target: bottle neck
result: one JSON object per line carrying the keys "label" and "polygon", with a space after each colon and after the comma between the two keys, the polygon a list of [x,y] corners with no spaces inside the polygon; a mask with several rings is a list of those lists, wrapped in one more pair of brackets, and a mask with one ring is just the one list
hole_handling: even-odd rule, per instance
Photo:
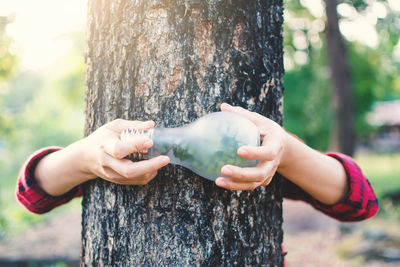
{"label": "bottle neck", "polygon": [[182,143],[182,139],[185,139],[185,131],[186,127],[179,127],[177,128],[155,128],[152,134],[153,146],[149,149],[148,154],[148,158],[153,158],[160,155],[168,155],[171,159],[171,163],[175,163],[172,151]]}
{"label": "bottle neck", "polygon": [[179,163],[179,160],[175,160],[174,154],[172,153],[174,148],[175,148],[181,144],[183,139],[185,138],[183,130],[188,127],[182,127],[180,128],[153,128],[148,130],[138,129],[126,129],[121,133],[120,138],[123,141],[140,136],[144,136],[147,137],[153,141],[153,146],[149,150],[143,151],[138,151],[130,154],[127,158],[133,161],[137,161],[150,159],[162,155],[167,155],[171,157],[171,163]]}
{"label": "bottle neck", "polygon": [[[134,138],[139,136],[143,136],[147,137],[152,140],[153,140],[153,138],[154,128],[148,130],[142,129],[126,129],[121,132],[120,137],[121,141],[127,141],[131,138]],[[146,151],[140,151],[134,152],[128,156],[126,157],[129,159],[133,161],[137,161],[150,159],[149,158],[147,149]]]}

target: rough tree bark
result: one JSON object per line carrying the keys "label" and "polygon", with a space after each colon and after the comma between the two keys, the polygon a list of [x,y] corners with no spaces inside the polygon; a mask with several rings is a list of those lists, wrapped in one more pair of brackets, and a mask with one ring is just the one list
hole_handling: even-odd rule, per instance
{"label": "rough tree bark", "polygon": [[[88,19],[86,136],[105,123],[117,118],[145,120],[153,119],[159,127],[175,127],[188,123],[207,113],[219,110],[219,104],[225,101],[260,113],[282,124],[283,63],[282,36],[283,9],[281,0],[248,1],[244,0],[174,0],[139,0],[135,1],[119,0],[102,1],[90,0]],[[145,186],[121,186],[98,179],[86,185],[83,198],[81,265],[120,266],[183,266],[194,265],[281,266],[283,261],[281,250],[282,236],[281,177],[276,176],[268,187],[257,188],[253,191],[230,191],[216,187],[214,183],[204,179],[181,167],[171,165],[162,169],[154,180]]]}
{"label": "rough tree bark", "polygon": [[338,151],[349,155],[353,155],[355,147],[354,111],[353,106],[353,94],[350,69],[347,55],[345,42],[340,32],[339,27],[337,9],[337,0],[325,0],[327,21],[326,26],[327,46],[327,50],[332,76],[332,83],[333,109],[335,118],[334,119],[334,129],[331,141],[331,149],[334,151]]}

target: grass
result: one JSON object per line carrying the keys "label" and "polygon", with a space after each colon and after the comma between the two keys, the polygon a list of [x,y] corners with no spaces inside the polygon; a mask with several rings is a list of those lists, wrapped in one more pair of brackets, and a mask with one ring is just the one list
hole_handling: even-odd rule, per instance
{"label": "grass", "polygon": [[365,174],[371,183],[377,195],[382,198],[387,195],[391,193],[398,192],[400,193],[400,153],[384,154],[373,153],[373,154],[368,153],[363,153],[356,156],[356,159]]}
{"label": "grass", "polygon": [[392,201],[388,196],[396,194],[396,195],[400,196],[400,153],[387,153],[383,154],[377,153],[359,153],[355,158],[366,176],[372,185],[380,203],[380,210],[377,216],[396,222],[397,226],[400,218],[400,203]]}

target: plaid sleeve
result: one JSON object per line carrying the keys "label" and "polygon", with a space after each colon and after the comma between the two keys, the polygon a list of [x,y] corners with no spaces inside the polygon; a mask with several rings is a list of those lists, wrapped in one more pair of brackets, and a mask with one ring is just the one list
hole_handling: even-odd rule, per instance
{"label": "plaid sleeve", "polygon": [[349,183],[349,190],[344,200],[338,204],[328,205],[322,203],[312,197],[299,187],[288,180],[284,178],[283,192],[283,196],[292,199],[305,201],[309,203],[315,208],[332,217],[340,221],[360,221],[372,217],[377,213],[379,208],[378,201],[370,184],[355,161],[351,157],[338,153],[327,153],[327,155],[335,158],[341,162],[346,172]]}
{"label": "plaid sleeve", "polygon": [[60,205],[66,203],[71,200],[71,199],[82,195],[81,186],[77,186],[61,196],[52,196],[45,192],[38,184],[34,176],[34,170],[40,160],[47,155],[63,148],[59,147],[47,147],[34,152],[27,160],[22,167],[18,176],[16,190],[16,197],[19,202],[30,211],[39,214],[45,213]]}

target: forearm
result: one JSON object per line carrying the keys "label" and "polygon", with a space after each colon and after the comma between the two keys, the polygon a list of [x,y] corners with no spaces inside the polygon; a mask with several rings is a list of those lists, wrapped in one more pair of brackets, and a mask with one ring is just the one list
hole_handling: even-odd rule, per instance
{"label": "forearm", "polygon": [[82,140],[72,144],[65,148],[50,154],[40,160],[40,161],[36,167],[34,175],[37,182],[42,189],[52,196],[58,196],[62,195],[78,185],[95,177],[91,174],[86,172],[83,166],[86,159],[84,157]]}
{"label": "forearm", "polygon": [[344,169],[341,163],[337,160],[324,154],[312,149],[294,137],[289,134],[286,134],[285,139],[285,147],[281,162],[278,168],[278,172],[286,178],[303,189],[312,196],[312,197],[325,204],[335,204],[343,200],[347,193],[348,189],[348,180]]}

